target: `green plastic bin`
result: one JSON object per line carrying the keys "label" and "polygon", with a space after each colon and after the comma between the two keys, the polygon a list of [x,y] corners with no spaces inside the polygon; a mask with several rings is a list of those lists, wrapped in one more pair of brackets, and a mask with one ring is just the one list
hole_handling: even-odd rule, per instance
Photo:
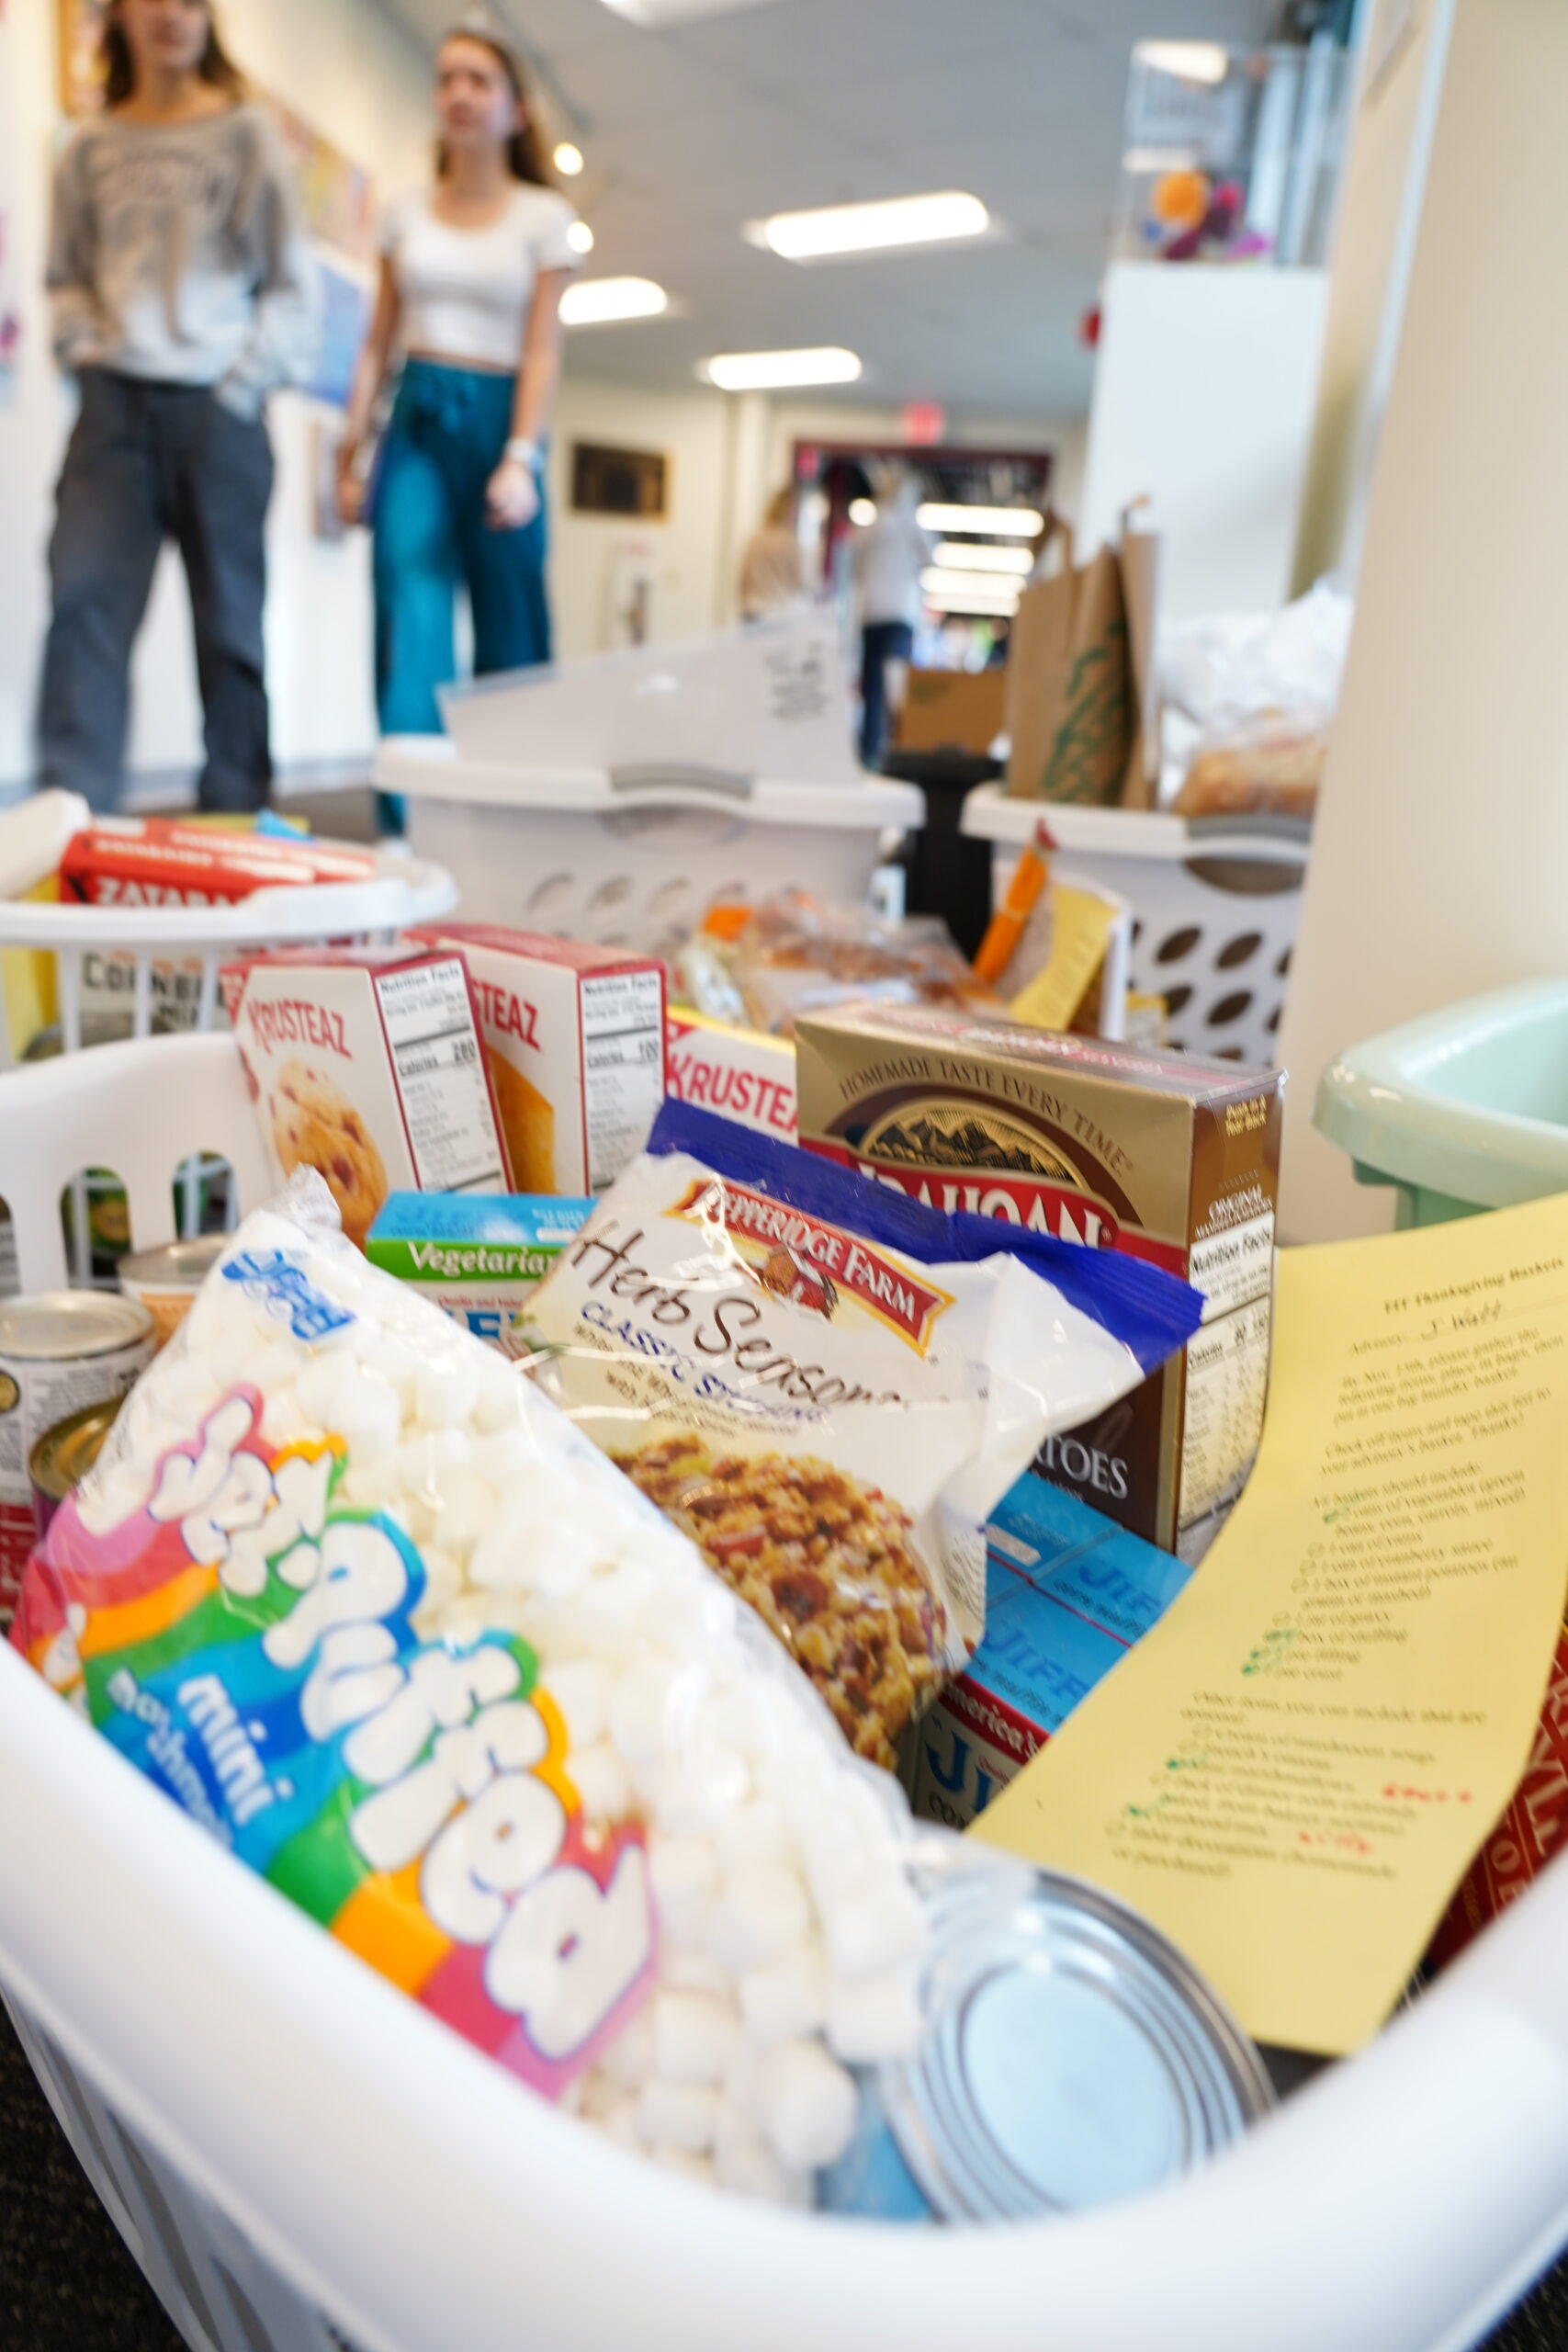
{"label": "green plastic bin", "polygon": [[1314,1116],[1318,1131],[1349,1153],[1359,1182],[1397,1188],[1399,1227],[1424,1227],[1568,1190],[1568,979],[1530,983],[1459,1004],[1348,1050],[1328,1068],[1319,1088]]}

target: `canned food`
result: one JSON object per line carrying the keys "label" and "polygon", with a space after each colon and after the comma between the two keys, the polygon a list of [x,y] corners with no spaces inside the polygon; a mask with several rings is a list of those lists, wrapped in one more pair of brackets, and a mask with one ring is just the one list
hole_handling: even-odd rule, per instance
{"label": "canned food", "polygon": [[145,1307],[152,1319],[157,1347],[166,1344],[191,1306],[199,1285],[222,1253],[230,1237],[217,1233],[173,1242],[159,1248],[129,1255],[119,1262],[118,1278],[121,1292]]}
{"label": "canned food", "polygon": [[1174,1947],[1133,1911],[1090,1886],[1051,1873],[959,1874],[935,1899],[926,1994],[931,2027],[919,2053],[867,2077],[855,2142],[824,2185],[823,2202],[832,2211],[895,2220],[996,2221],[1057,2216],[1141,2193],[1192,2169],[1233,2141],[1274,2103],[1263,2060],[1211,1989]]}
{"label": "canned food", "polygon": [[125,1395],[155,1352],[152,1317],[134,1300],[86,1291],[62,1291],[0,1302],[0,1623],[9,1618],[34,1538],[34,1515],[28,1473],[28,1457],[40,1436],[84,1406]]}
{"label": "canned food", "polygon": [[58,1507],[92,1470],[122,1405],[123,1396],[116,1396],[79,1409],[49,1430],[31,1449],[28,1465],[32,1493],[36,1540],[41,1541]]}

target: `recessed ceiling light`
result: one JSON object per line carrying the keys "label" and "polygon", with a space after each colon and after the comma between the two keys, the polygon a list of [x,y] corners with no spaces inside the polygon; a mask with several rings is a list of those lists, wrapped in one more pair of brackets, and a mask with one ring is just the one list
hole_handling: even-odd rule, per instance
{"label": "recessed ceiling light", "polygon": [[567,241],[574,252],[585,254],[592,250],[595,243],[594,232],[586,221],[579,220],[569,224],[567,231]]}
{"label": "recessed ceiling light", "polygon": [[852,525],[862,527],[868,526],[876,521],[877,510],[874,502],[866,497],[852,501],[848,509],[848,516]]}
{"label": "recessed ceiling light", "polygon": [[944,540],[937,546],[935,557],[936,565],[953,570],[1000,575],[1025,576],[1032,568],[1034,557],[1029,548],[1014,546],[990,546]]}
{"label": "recessed ceiling light", "polygon": [[553,155],[554,166],[564,177],[579,176],[584,170],[584,158],[581,150],[573,142],[564,141],[556,146]]}
{"label": "recessed ceiling light", "polygon": [[1193,41],[1145,40],[1134,45],[1134,59],[1141,64],[1192,83],[1216,85],[1225,81],[1231,62],[1226,49],[1220,44]]}
{"label": "recessed ceiling light", "polygon": [[850,382],[860,379],[863,365],[856,355],[840,347],[719,355],[703,361],[699,371],[714,385],[729,391],[792,388]]}
{"label": "recessed ceiling light", "polygon": [[669,308],[666,289],[650,280],[635,276],[581,280],[566,288],[560,303],[560,318],[568,326],[649,318],[662,314]]}
{"label": "recessed ceiling light", "polygon": [[799,261],[964,239],[982,234],[990,224],[987,207],[976,198],[961,192],[951,191],[776,215],[761,222],[755,233],[758,240],[784,258]]}
{"label": "recessed ceiling light", "polygon": [[984,534],[995,537],[1034,537],[1043,526],[1044,518],[1039,511],[1024,508],[992,508],[957,504],[926,503],[918,509],[918,519],[921,526],[931,531]]}

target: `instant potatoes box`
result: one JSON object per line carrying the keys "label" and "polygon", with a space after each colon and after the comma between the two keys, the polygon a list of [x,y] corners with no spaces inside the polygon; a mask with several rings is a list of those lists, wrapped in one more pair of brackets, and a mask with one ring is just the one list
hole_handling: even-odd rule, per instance
{"label": "instant potatoes box", "polygon": [[943,1211],[963,1209],[1147,1260],[1190,1281],[1206,1295],[1203,1327],[1181,1356],[1096,1420],[1047,1440],[1035,1470],[1149,1542],[1196,1561],[1238,1495],[1258,1449],[1267,1390],[1283,1077],[1281,1073],[966,1017],[940,1008],[856,1004],[800,1019],[795,1031],[800,1142]]}

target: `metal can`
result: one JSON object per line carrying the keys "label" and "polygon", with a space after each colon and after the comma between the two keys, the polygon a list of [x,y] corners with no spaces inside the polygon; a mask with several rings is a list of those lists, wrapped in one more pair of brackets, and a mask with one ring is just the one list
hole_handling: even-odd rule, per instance
{"label": "metal can", "polygon": [[116,1396],[79,1409],[45,1432],[30,1451],[28,1467],[32,1493],[36,1540],[41,1541],[58,1507],[91,1472],[119,1411],[124,1396]]}
{"label": "metal can", "polygon": [[929,2030],[917,2055],[867,2075],[854,2143],[825,2181],[821,2201],[831,2211],[892,2220],[1001,2221],[1059,2216],[1144,2192],[1192,2169],[1235,2139],[1275,2102],[1262,2058],[1208,1985],[1168,1941],[1129,1908],[1094,1888],[1054,1873],[959,1870],[935,1898],[925,1989]]}
{"label": "metal can", "polygon": [[202,1282],[230,1243],[229,1235],[213,1234],[175,1241],[150,1250],[135,1252],[119,1261],[118,1279],[121,1291],[145,1307],[152,1317],[158,1348],[165,1345],[187,1313]]}
{"label": "metal can", "polygon": [[0,1623],[10,1616],[34,1539],[34,1516],[28,1465],[31,1451],[43,1432],[85,1406],[126,1394],[156,1351],[152,1319],[146,1309],[131,1299],[80,1290],[25,1296],[0,1303]]}

